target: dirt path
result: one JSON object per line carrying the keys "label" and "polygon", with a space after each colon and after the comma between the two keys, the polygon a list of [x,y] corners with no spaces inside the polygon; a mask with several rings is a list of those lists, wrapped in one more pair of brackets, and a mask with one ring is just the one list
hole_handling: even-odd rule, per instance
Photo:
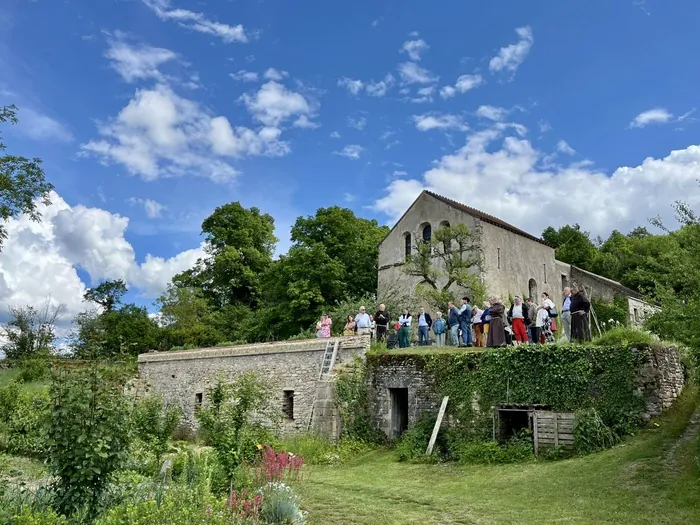
{"label": "dirt path", "polygon": [[678,449],[691,441],[695,440],[700,432],[700,404],[694,411],[684,431],[681,435],[672,445],[667,451],[665,455],[664,462],[669,469],[677,470],[678,466],[678,459],[676,456]]}

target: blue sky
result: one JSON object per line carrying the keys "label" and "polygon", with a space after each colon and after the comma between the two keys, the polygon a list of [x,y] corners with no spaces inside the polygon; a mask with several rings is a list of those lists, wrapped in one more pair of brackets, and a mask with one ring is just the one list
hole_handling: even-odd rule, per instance
{"label": "blue sky", "polygon": [[282,253],[289,247],[289,228],[297,216],[313,214],[318,207],[340,204],[390,225],[425,187],[504,218],[538,235],[545,226],[576,222],[597,235],[617,228],[626,231],[658,214],[671,220],[673,200],[684,198],[696,205],[700,158],[696,106],[698,75],[691,52],[700,42],[695,23],[700,17],[700,3],[682,0],[669,4],[651,0],[567,2],[329,2],[149,0],[5,0],[0,7],[0,104],[15,103],[20,109],[20,125],[2,130],[11,152],[41,157],[57,195],[41,226],[15,220],[0,260],[0,303],[33,302],[49,294],[77,313],[83,288],[103,278],[127,278],[136,301],[149,305],[173,274],[189,266],[201,253],[200,224],[217,205],[236,200],[274,215]]}

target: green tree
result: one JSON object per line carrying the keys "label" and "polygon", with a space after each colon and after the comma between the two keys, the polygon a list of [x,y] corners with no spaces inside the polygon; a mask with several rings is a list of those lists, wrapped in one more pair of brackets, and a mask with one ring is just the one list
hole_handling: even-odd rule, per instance
{"label": "green tree", "polygon": [[146,309],[132,304],[126,304],[117,309],[100,313],[94,311],[84,312],[75,317],[74,324],[76,329],[71,338],[71,347],[74,355],[79,358],[108,358],[121,357],[129,355],[133,356],[153,350],[159,347],[160,329],[153,319],[149,315]]}
{"label": "green tree", "polygon": [[579,224],[574,224],[573,226],[569,225],[562,226],[559,230],[549,227],[545,229],[542,235],[543,240],[555,247],[555,257],[559,260],[590,271],[596,255],[596,247],[590,239],[589,233],[581,230]]}
{"label": "green tree", "polygon": [[[39,158],[30,159],[20,156],[4,154],[6,148],[0,133],[0,250],[7,235],[7,231],[2,223],[23,213],[27,215],[34,221],[40,221],[41,217],[37,209],[37,202],[41,201],[45,206],[51,203],[49,197],[53,186],[45,180],[45,175]],[[0,106],[0,124],[8,122],[15,125],[18,121],[16,105]]]}
{"label": "green tree", "polygon": [[163,456],[168,450],[168,443],[182,419],[182,412],[179,406],[172,405],[164,406],[163,400],[157,396],[148,396],[137,401],[132,414],[132,426],[135,436],[148,447],[152,450],[156,457],[156,463],[160,468],[160,463]]}
{"label": "green tree", "polygon": [[254,207],[247,209],[236,201],[219,207],[202,223],[202,233],[206,234],[205,257],[198,260],[194,267],[175,277],[174,281],[182,286],[199,288],[213,307],[219,309],[227,305],[240,304],[256,308],[260,299],[260,278],[271,264],[275,246],[277,240],[274,235],[274,220],[270,215],[261,213],[259,209]]}
{"label": "green tree", "polygon": [[218,316],[199,288],[180,286],[170,284],[164,294],[156,300],[161,315],[160,322],[163,327],[163,349],[168,349],[173,346],[196,347],[210,346],[224,340],[216,327]]}
{"label": "green tree", "polygon": [[102,306],[108,312],[113,311],[116,306],[121,303],[121,299],[128,291],[127,285],[122,279],[117,280],[108,280],[101,283],[96,287],[87,290],[83,297],[84,300],[94,302]]}
{"label": "green tree", "polygon": [[65,310],[65,304],[53,304],[50,299],[46,299],[43,305],[38,308],[32,306],[18,307],[9,306],[10,320],[1,331],[7,342],[1,347],[7,358],[14,359],[22,359],[47,356],[55,350],[56,332],[56,324]]}
{"label": "green tree", "polygon": [[458,292],[452,287],[456,286],[463,291],[470,293],[476,304],[484,298],[485,290],[478,271],[481,266],[481,258],[476,239],[466,225],[458,224],[453,226],[444,226],[435,231],[429,241],[420,239],[415,242],[414,249],[403,268],[404,272],[409,275],[422,278],[423,282],[418,286],[418,293],[421,298],[428,301],[433,309],[444,308],[449,301],[454,301]]}

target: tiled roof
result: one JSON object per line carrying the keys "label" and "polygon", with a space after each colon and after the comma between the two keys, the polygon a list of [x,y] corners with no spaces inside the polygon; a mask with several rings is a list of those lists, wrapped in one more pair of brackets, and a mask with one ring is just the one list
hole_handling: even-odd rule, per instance
{"label": "tiled roof", "polygon": [[462,211],[483,221],[494,225],[529,239],[551,247],[549,244],[542,239],[534,236],[498,218],[466,205],[433,192],[424,189],[424,193],[425,193],[456,209]]}

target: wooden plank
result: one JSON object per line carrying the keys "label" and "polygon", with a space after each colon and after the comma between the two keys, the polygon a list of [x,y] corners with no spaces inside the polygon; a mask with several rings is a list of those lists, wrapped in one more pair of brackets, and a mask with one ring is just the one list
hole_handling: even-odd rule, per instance
{"label": "wooden plank", "polygon": [[556,419],[563,420],[574,420],[575,418],[573,413],[565,413],[543,412],[538,412],[540,419],[546,419],[554,420],[556,414]]}
{"label": "wooden plank", "polygon": [[426,451],[426,455],[430,455],[432,453],[437,437],[440,428],[446,409],[449,397],[444,396],[442,402],[435,425]]}
{"label": "wooden plank", "polygon": [[536,457],[538,454],[538,413],[536,410],[533,414],[533,433],[534,449],[534,453]]}

